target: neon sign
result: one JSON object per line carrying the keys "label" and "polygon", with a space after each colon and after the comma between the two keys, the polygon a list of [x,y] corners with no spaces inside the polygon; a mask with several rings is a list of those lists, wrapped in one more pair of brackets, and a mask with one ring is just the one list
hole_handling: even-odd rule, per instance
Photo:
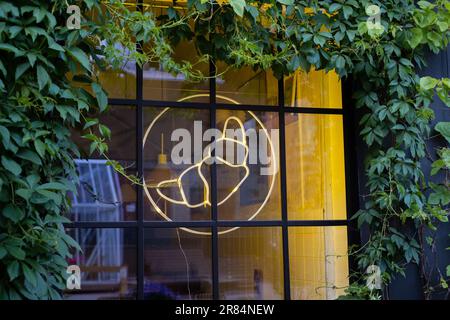
{"label": "neon sign", "polygon": [[[225,142],[236,144],[244,149],[244,155],[243,160],[235,164],[218,155],[213,155],[211,146],[207,147],[206,155],[197,163],[184,170],[176,179],[169,179],[158,182],[154,188],[147,185],[144,178],[144,191],[148,199],[158,214],[167,221],[174,221],[157,204],[158,200],[153,198],[149,190],[155,188],[159,197],[170,203],[184,206],[188,208],[197,208],[203,206],[211,206],[210,197],[210,188],[207,180],[201,170],[206,163],[213,160],[218,164],[236,168],[243,168],[245,172],[244,176],[228,195],[216,204],[220,206],[230,199],[240,188],[250,174],[250,171],[247,163],[248,161],[249,149],[245,135],[244,125],[240,119],[234,116],[230,116],[225,120],[223,132],[221,136],[214,144],[219,144]],[[252,111],[246,111],[258,124],[262,129],[267,139],[269,145],[272,165],[272,177],[269,189],[264,200],[260,205],[247,220],[249,221],[254,220],[266,205],[273,191],[277,166],[275,148],[270,136],[266,128],[260,119]],[[196,203],[190,203],[184,191],[183,181],[183,177],[190,173],[197,173],[203,184],[205,192],[203,201]],[[240,135],[241,139],[236,139],[227,137],[225,132],[232,120],[237,123],[242,134]],[[181,195],[181,200],[172,199],[163,193],[161,189],[170,185],[174,185],[178,187]],[[160,112],[153,120],[147,128],[143,140],[143,147],[145,152],[145,144],[153,127],[170,108],[169,106]],[[199,235],[211,235],[211,232],[200,231],[185,227],[180,227],[184,231]],[[180,99],[179,102],[201,97],[208,97],[208,94],[196,94]],[[225,234],[233,231],[239,229],[239,227],[233,227],[217,232],[220,234]],[[227,97],[218,95],[217,98],[230,102],[234,104],[239,104],[238,102]]]}

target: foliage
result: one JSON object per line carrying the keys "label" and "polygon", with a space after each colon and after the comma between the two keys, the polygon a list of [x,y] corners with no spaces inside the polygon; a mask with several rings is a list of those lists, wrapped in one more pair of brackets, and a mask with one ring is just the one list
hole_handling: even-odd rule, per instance
{"label": "foliage", "polygon": [[[0,299],[58,299],[65,285],[67,260],[74,249],[79,249],[78,244],[65,233],[63,223],[70,222],[65,216],[70,207],[69,193],[76,193],[77,174],[73,159],[81,156],[71,139],[71,129],[76,128],[84,130],[84,137],[92,141],[90,151],[107,152],[106,142],[110,135],[109,129],[97,121],[95,115],[108,109],[107,95],[96,79],[97,72],[107,64],[115,64],[117,55],[109,44],[104,45],[99,41],[108,37],[125,48],[130,45],[128,35],[140,40],[157,42],[153,49],[164,57],[169,47],[162,38],[146,32],[153,20],[142,21],[145,15],[130,15],[135,21],[113,20],[134,31],[125,36],[120,28],[115,28],[104,21],[113,21],[111,12],[103,11],[98,1],[85,0],[77,2],[84,14],[96,18],[83,21],[83,28],[70,30],[66,27],[68,3],[64,1],[0,1],[0,88],[1,94],[0,117],[0,272]],[[180,66],[167,57],[167,64],[173,70]],[[73,83],[79,81],[90,87],[89,91]],[[130,58],[143,59],[135,49]],[[123,168],[116,165],[117,169],[124,174]]]}
{"label": "foliage", "polygon": [[[430,175],[435,176],[440,173],[442,177],[441,183],[429,182],[430,191],[428,199],[428,204],[440,206],[447,209],[450,202],[450,188],[449,183],[450,161],[450,150],[449,146],[450,140],[450,122],[438,122],[434,127],[435,131],[438,132],[440,137],[444,138],[447,143],[446,145],[436,150],[437,159],[431,165],[431,170]],[[450,107],[450,99],[449,95],[450,85],[450,79],[447,78],[437,79],[428,76],[420,79],[420,93],[424,99],[431,101],[436,93],[445,106]],[[448,277],[450,277],[450,266],[447,266],[446,271],[443,271],[438,268],[436,270],[440,279],[440,286],[448,291]],[[433,253],[435,250],[435,242],[433,237],[427,236],[427,242]],[[446,212],[442,212],[442,221],[447,222]],[[433,286],[429,286],[429,292],[436,290]]]}
{"label": "foliage", "polygon": [[58,27],[64,20],[66,8],[64,0],[51,5],[44,1],[22,1],[0,2],[0,65],[2,98],[0,111],[1,155],[0,178],[0,257],[0,299],[38,299],[58,298],[65,283],[64,274],[71,247],[78,246],[64,231],[62,224],[68,220],[62,215],[69,206],[66,192],[75,192],[75,169],[72,158],[76,149],[70,138],[69,128],[80,122],[80,114],[98,105],[93,98],[81,89],[72,88],[65,74],[77,66],[90,69],[89,57],[80,48],[85,33]]}
{"label": "foliage", "polygon": [[[361,121],[361,136],[369,149],[366,161],[367,193],[364,197],[364,208],[354,216],[360,226],[366,225],[371,235],[366,244],[354,252],[362,275],[369,265],[381,267],[383,281],[388,284],[397,273],[402,274],[406,263],[422,263],[424,243],[420,231],[426,227],[435,228],[438,222],[447,220],[447,212],[442,209],[442,198],[431,202],[427,195],[428,185],[419,163],[426,155],[425,138],[430,132],[429,123],[434,114],[430,108],[431,98],[420,89],[432,87],[428,80],[420,80],[416,72],[425,65],[424,56],[425,49],[437,52],[447,46],[449,37],[449,1],[439,0],[434,2],[405,0],[370,1],[360,0],[298,0],[267,0],[259,1],[231,0],[188,0],[186,8],[171,7],[162,15],[151,14],[151,5],[136,11],[117,0],[104,1],[102,5],[98,0],[70,1],[81,6],[83,17],[82,30],[68,30],[65,26],[67,1],[19,1],[0,2],[0,88],[3,94],[0,112],[1,155],[0,178],[0,267],[9,271],[0,275],[0,297],[5,298],[57,298],[64,282],[65,261],[73,242],[62,229],[63,215],[70,208],[66,191],[75,191],[76,173],[72,159],[78,151],[71,141],[69,128],[80,127],[86,131],[85,138],[91,141],[91,152],[97,151],[106,156],[109,131],[94,118],[96,114],[107,109],[106,94],[96,79],[96,74],[108,65],[118,67],[127,58],[142,63],[159,61],[167,71],[184,74],[188,79],[197,80],[206,77],[190,62],[177,62],[173,57],[173,48],[182,41],[192,41],[198,50],[200,63],[211,57],[232,67],[250,66],[256,69],[272,69],[278,79],[299,69],[307,70],[314,69],[334,70],[343,78],[350,75],[359,80],[354,83],[354,104],[365,111]],[[348,289],[348,297],[379,298],[379,292],[369,292],[355,281]],[[377,5],[381,10],[381,22],[368,23],[368,5]],[[91,85],[91,93],[72,84],[68,74]],[[441,96],[448,100],[447,84],[442,81]],[[117,163],[110,162],[123,175],[125,171]],[[127,176],[132,182],[139,183],[139,177]],[[441,125],[438,130],[446,133],[446,125]]]}
{"label": "foliage", "polygon": [[347,289],[346,290],[346,295],[345,295],[338,297],[338,300],[379,300],[382,298],[380,294],[377,290],[370,290],[368,287],[355,282],[356,283],[351,283]]}

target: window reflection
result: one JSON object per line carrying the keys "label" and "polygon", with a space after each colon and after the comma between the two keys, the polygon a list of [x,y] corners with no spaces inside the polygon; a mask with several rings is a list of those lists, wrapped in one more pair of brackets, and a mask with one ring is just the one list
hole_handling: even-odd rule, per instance
{"label": "window reflection", "polygon": [[289,239],[291,295],[292,299],[305,300],[330,300],[335,299],[344,294],[344,290],[348,285],[347,227],[291,227],[289,230]]}
{"label": "window reflection", "polygon": [[231,232],[224,234],[219,237],[219,281],[220,299],[246,300],[249,299],[283,299],[283,293],[282,244],[281,237],[281,228],[275,227],[243,227]]}
{"label": "window reflection", "polygon": [[76,265],[80,267],[81,273],[81,289],[65,290],[65,299],[72,300],[95,300],[136,299],[136,241],[134,229],[114,229],[110,228],[100,229],[90,229],[82,228],[68,230],[68,234],[72,236],[79,244],[82,250],[74,253],[73,258],[69,260],[69,265]]}
{"label": "window reflection", "polygon": [[[177,229],[153,228],[145,230],[145,238],[144,259],[145,263],[144,272],[145,279],[144,286],[144,299],[173,300],[181,299],[185,300],[212,299],[211,256],[211,237],[195,235],[182,229]],[[202,232],[208,233],[210,229],[201,229]]]}
{"label": "window reflection", "polygon": [[346,219],[346,205],[344,153],[342,115],[291,114],[287,114],[285,123],[286,137],[286,157],[288,212],[290,220]]}
{"label": "window reflection", "polygon": [[[80,132],[73,132],[73,139],[81,150],[82,158],[74,160],[79,174],[79,183],[76,194],[71,194],[72,206],[70,218],[75,221],[119,221],[136,219],[136,195],[135,188],[130,181],[113,169],[113,167],[107,164],[107,159],[97,153],[89,156],[89,141],[80,137]],[[136,154],[135,122],[136,116],[134,107],[122,106],[111,106],[109,111],[100,117],[99,121],[111,130],[111,140],[108,141],[109,149],[107,153],[109,159],[117,161],[126,169],[127,174],[136,174],[135,160]]]}

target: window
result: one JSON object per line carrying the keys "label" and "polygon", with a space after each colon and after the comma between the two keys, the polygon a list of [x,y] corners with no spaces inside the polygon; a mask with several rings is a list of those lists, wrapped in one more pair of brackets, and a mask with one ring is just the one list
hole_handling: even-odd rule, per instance
{"label": "window", "polygon": [[[344,121],[346,114],[342,107],[341,86],[336,74],[313,70],[307,74],[301,71],[279,82],[269,71],[233,70],[202,83],[187,83],[182,77],[163,72],[157,65],[147,65],[142,69],[131,66],[129,61],[120,73],[101,75],[110,90],[110,112],[100,119],[112,129],[109,156],[123,165],[129,173],[143,177],[144,186],[134,186],[107,166],[105,160],[95,156],[76,160],[81,182],[77,195],[73,195],[70,232],[81,244],[84,253],[75,255],[72,263],[80,265],[82,273],[81,291],[68,293],[69,299],[336,299],[348,283],[347,233],[348,229],[346,167],[344,149]],[[191,60],[196,57],[192,44],[184,43],[177,48],[176,54],[180,59]],[[204,69],[220,73],[226,66],[212,63]],[[76,138],[82,147],[83,140]]]}

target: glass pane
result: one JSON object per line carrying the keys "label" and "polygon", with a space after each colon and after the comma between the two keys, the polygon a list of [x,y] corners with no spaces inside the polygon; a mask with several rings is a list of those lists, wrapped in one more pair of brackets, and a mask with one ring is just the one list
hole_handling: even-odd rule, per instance
{"label": "glass pane", "polygon": [[145,108],[144,113],[145,126],[144,131],[144,178],[146,187],[144,189],[146,198],[144,210],[145,218],[149,220],[175,220],[179,221],[210,220],[210,165],[204,155],[204,150],[211,140],[207,135],[206,131],[209,127],[209,111],[187,109],[163,108]]}
{"label": "glass pane", "polygon": [[220,229],[221,234],[219,237],[219,263],[220,299],[244,300],[251,299],[283,299],[282,241],[281,236],[281,228],[275,227],[261,227],[255,228],[245,227],[232,230],[228,229]]}
{"label": "glass pane", "polygon": [[[94,69],[94,76],[91,78],[98,80],[108,95],[108,98],[113,99],[136,99],[136,69],[134,61],[130,60],[124,55],[124,60],[119,69],[114,69],[110,66],[105,67],[105,70],[101,71],[96,66]],[[73,86],[82,88],[93,94],[92,88],[90,83],[81,82],[78,77],[68,73],[68,76],[72,81]],[[116,49],[121,49],[118,45]]]}
{"label": "glass pane", "polygon": [[72,300],[97,300],[136,299],[136,249],[135,245],[136,241],[136,234],[134,229],[114,229],[110,228],[100,229],[71,229],[67,231],[80,245],[82,251],[74,254],[73,258],[69,261],[69,265],[75,265],[80,268],[81,274],[80,289],[65,290],[65,299]]}
{"label": "glass pane", "polygon": [[337,74],[333,71],[329,72],[312,70],[308,73],[298,69],[294,74],[287,78],[285,78],[285,106],[294,107],[327,108],[342,108],[342,102],[341,83]]}
{"label": "glass pane", "polygon": [[245,67],[238,70],[234,69],[229,69],[224,63],[219,63],[217,66],[217,71],[218,77],[216,78],[217,94],[217,103],[238,104],[266,105],[275,106],[278,104],[278,81],[273,75],[271,71],[267,71],[261,70],[255,71],[248,67]]}
{"label": "glass pane", "polygon": [[348,264],[347,227],[290,227],[289,232],[289,242],[291,289],[291,298],[298,300],[329,300],[337,298],[344,293],[345,288],[349,285],[348,278]]}
{"label": "glass pane", "polygon": [[342,115],[291,114],[287,114],[285,123],[286,133],[286,158],[288,211],[289,219],[296,220],[346,219],[346,199],[343,130]]}
{"label": "glass pane", "polygon": [[212,298],[211,253],[211,238],[209,235],[209,229],[197,229],[207,235],[199,235],[192,232],[191,230],[182,228],[178,229],[153,228],[145,230],[144,273],[145,278],[144,287],[144,299],[160,299],[169,300],[182,299],[187,300],[208,299]]}
{"label": "glass pane", "polygon": [[128,59],[124,53],[123,63],[119,70],[115,70],[110,67],[106,68],[106,70],[98,73],[100,83],[107,93],[109,98],[126,99],[136,99],[136,66],[135,62]]}
{"label": "glass pane", "polygon": [[222,220],[249,220],[280,219],[281,206],[280,201],[278,142],[279,141],[278,128],[278,113],[241,111],[217,110],[217,134],[215,148],[216,155],[217,185],[218,217]]}
{"label": "glass pane", "polygon": [[[88,156],[89,141],[80,137],[79,132],[73,132],[72,138],[80,147],[83,158],[75,160],[80,179],[76,195],[71,194],[72,204],[71,219],[75,221],[119,221],[136,219],[136,193],[133,184],[107,164],[107,159],[99,154]],[[109,159],[118,161],[126,170],[127,174],[136,174],[136,115],[134,107],[124,106],[111,106],[108,112],[100,117],[100,122],[108,127],[111,131],[111,140],[108,141],[109,149],[107,153]]]}

